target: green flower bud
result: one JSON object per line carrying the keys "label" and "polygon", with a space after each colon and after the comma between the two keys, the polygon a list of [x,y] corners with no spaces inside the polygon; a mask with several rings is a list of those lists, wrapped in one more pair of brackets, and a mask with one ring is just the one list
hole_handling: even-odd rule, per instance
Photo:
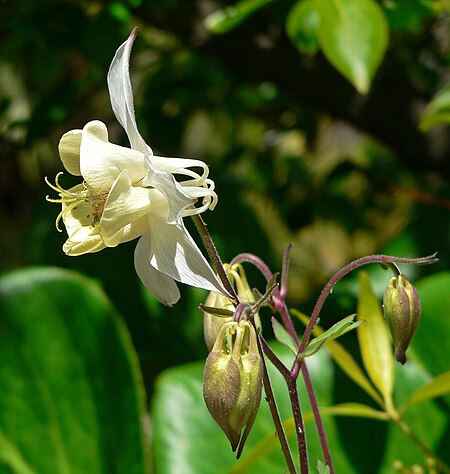
{"label": "green flower bud", "polygon": [[401,274],[391,278],[385,293],[383,306],[384,312],[384,317],[392,337],[395,349],[395,356],[397,361],[403,364],[407,361],[405,353],[412,339],[420,319],[420,301],[417,291],[404,275]]}
{"label": "green flower bud", "polygon": [[[203,391],[205,402],[210,413],[229,439],[233,452],[237,449],[240,443],[244,442],[253,424],[261,400],[262,382],[262,362],[258,351],[255,331],[252,325],[247,321],[225,323],[222,327],[213,348],[208,357],[205,365]],[[245,428],[244,434],[241,438],[241,432]]]}
{"label": "green flower bud", "polygon": [[[203,318],[204,338],[209,352],[214,345],[220,330],[224,324],[233,320],[233,317],[222,317],[211,314],[206,311],[203,311]],[[219,293],[214,291],[211,291],[205,301],[204,305],[210,307],[225,309],[227,309],[234,312],[234,307],[230,301],[226,297]]]}
{"label": "green flower bud", "polygon": [[[248,303],[251,305],[255,303],[255,299],[249,285],[242,265],[236,263],[232,266],[225,264],[224,268],[231,282],[235,287],[240,303]],[[225,323],[232,321],[233,317],[218,316],[203,310],[204,335],[205,341],[210,352],[216,340],[220,330]],[[204,306],[212,308],[224,309],[234,312],[235,308],[227,298],[218,292],[211,291],[205,301]],[[259,315],[256,312],[254,316],[258,329],[261,327]]]}

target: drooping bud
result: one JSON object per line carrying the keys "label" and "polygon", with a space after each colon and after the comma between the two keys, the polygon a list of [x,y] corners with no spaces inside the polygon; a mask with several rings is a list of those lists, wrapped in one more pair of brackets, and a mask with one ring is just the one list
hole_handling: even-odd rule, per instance
{"label": "drooping bud", "polygon": [[[240,302],[243,303],[248,303],[251,305],[255,303],[255,298],[250,288],[242,265],[238,264],[231,265],[225,263],[224,268],[231,282],[235,288]],[[209,351],[211,351],[221,328],[226,323],[232,321],[232,317],[219,316],[203,310],[204,333],[205,341]],[[209,294],[203,306],[212,308],[228,310],[234,312],[235,308],[232,304],[226,297],[219,293],[212,291]],[[257,327],[261,327],[259,315],[255,312],[254,316]]]}
{"label": "drooping bud", "polygon": [[403,364],[407,361],[405,353],[412,339],[420,319],[420,301],[417,291],[404,275],[401,274],[391,278],[385,293],[383,306],[384,312],[384,317],[392,337],[395,349],[395,356],[397,361]]}
{"label": "drooping bud", "polygon": [[[240,322],[230,322],[223,324],[213,348],[208,357],[205,365],[203,391],[205,402],[210,413],[229,439],[233,452],[239,447],[238,456],[242,450],[243,445],[252,426],[261,400],[262,382],[262,362],[258,350],[255,329],[248,321],[244,320]],[[244,433],[241,438],[241,432],[245,428]]]}

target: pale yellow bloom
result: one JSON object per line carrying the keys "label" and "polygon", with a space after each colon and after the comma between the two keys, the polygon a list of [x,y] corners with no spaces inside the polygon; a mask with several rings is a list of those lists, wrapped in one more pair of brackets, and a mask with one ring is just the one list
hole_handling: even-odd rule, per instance
{"label": "pale yellow bloom", "polygon": [[[108,84],[113,111],[126,132],[132,148],[128,148],[109,143],[106,125],[99,121],[91,121],[81,130],[68,131],[62,138],[59,145],[60,156],[64,166],[70,174],[82,177],[82,182],[68,190],[63,189],[59,182],[60,173],[51,187],[59,193],[59,199],[48,199],[62,204],[62,210],[57,219],[57,228],[61,218],[69,236],[62,249],[69,255],[80,255],[93,252],[141,237],[135,250],[135,266],[138,274],[146,287],[163,303],[172,304],[178,300],[179,292],[174,280],[201,288],[225,292],[205,258],[184,226],[183,218],[215,207],[217,200],[213,181],[209,179],[207,166],[199,160],[155,156],[139,133],[135,120],[133,98],[129,72],[129,59],[136,34],[135,29],[126,42],[120,46],[115,55],[108,74]],[[179,182],[175,179],[179,176],[184,178]]]}

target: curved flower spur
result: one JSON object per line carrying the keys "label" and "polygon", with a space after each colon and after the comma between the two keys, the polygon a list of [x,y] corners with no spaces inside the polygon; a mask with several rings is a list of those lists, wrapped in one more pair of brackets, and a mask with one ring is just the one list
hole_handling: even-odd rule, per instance
{"label": "curved flower spur", "polygon": [[[73,175],[82,177],[83,182],[65,191],[59,183],[60,172],[56,177],[55,184],[46,183],[59,194],[59,199],[46,198],[49,202],[62,203],[62,209],[56,220],[57,229],[61,231],[59,223],[62,218],[69,236],[62,249],[68,255],[75,256],[98,251],[141,237],[135,250],[135,268],[145,287],[166,305],[174,304],[179,298],[180,294],[175,281],[197,287],[226,293],[209,264],[185,227],[183,221],[184,217],[201,213],[216,206],[217,200],[213,181],[208,178],[208,166],[200,160],[156,156],[140,135],[135,120],[133,95],[129,71],[129,62],[132,46],[137,34],[136,28],[117,50],[110,67],[107,79],[112,108],[117,119],[127,133],[132,148],[124,147],[110,143],[106,125],[98,120],[87,123],[82,130],[72,130],[63,135],[59,144],[60,157],[66,170]],[[184,177],[181,182],[176,181],[175,176]]]}

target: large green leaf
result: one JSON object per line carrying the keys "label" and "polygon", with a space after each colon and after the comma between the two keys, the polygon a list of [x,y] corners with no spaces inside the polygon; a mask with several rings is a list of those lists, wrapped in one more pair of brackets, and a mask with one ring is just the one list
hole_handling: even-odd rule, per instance
{"label": "large green leaf", "polygon": [[146,451],[142,425],[145,406],[138,363],[127,332],[107,298],[96,283],[74,272],[49,267],[17,270],[0,278],[0,471],[19,474],[74,473],[125,473],[140,474],[146,472]]}
{"label": "large green leaf", "polygon": [[319,44],[324,54],[334,67],[351,82],[360,93],[367,93],[369,89],[374,75],[381,62],[388,44],[388,26],[383,12],[379,5],[373,0],[316,0],[320,16],[320,20],[316,30]]}
{"label": "large green leaf", "polygon": [[411,344],[409,351],[424,364],[428,371],[433,375],[437,375],[450,370],[450,290],[450,272],[447,271],[429,276],[418,281],[415,285],[421,301],[421,319]]}

